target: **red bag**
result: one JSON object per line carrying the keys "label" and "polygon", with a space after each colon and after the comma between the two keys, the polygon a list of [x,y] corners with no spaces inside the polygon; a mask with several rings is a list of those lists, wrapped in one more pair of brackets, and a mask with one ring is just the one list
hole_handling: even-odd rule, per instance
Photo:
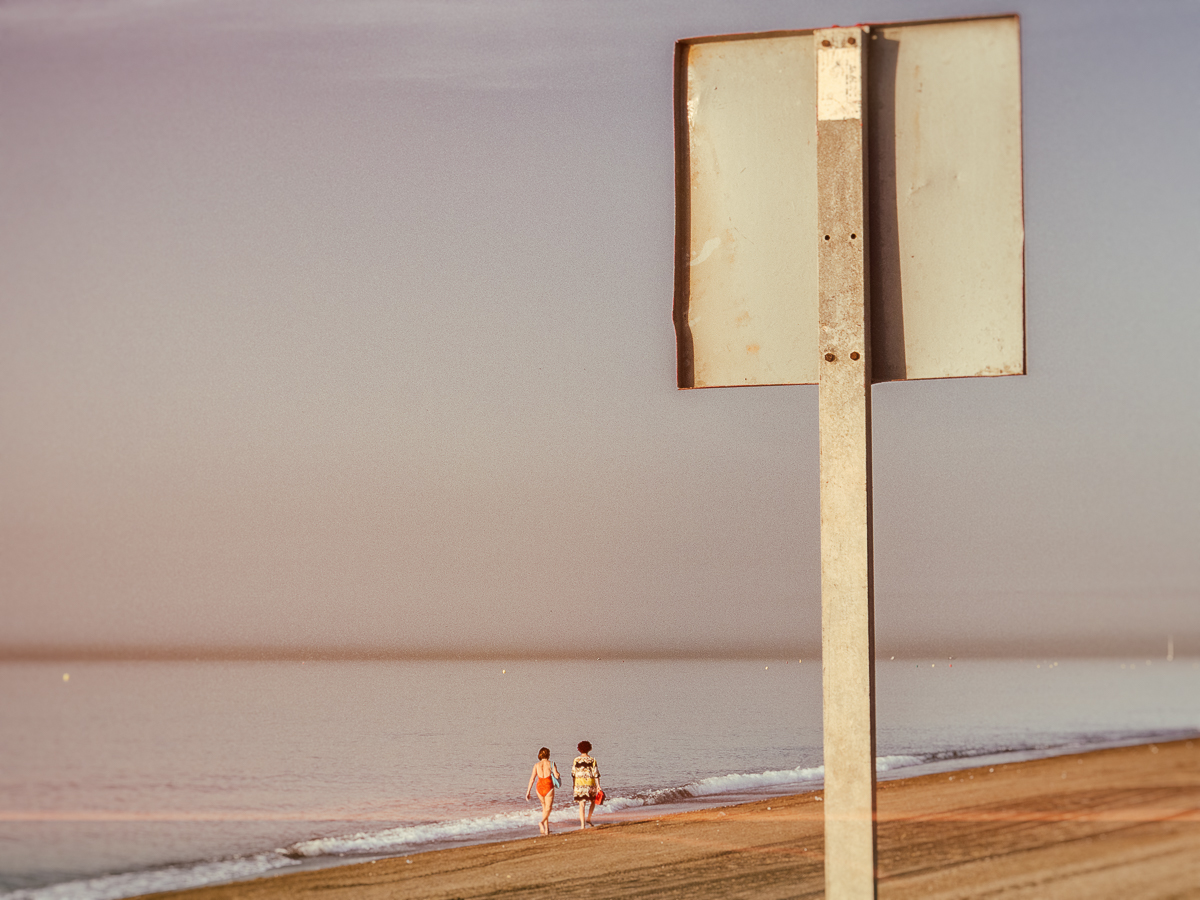
{"label": "red bag", "polygon": [[603,790],[598,789],[595,795],[594,801],[597,806],[603,804],[605,796]]}

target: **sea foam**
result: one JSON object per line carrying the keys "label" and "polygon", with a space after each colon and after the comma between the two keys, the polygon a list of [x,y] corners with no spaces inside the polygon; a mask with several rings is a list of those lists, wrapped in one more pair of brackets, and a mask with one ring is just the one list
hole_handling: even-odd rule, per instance
{"label": "sea foam", "polygon": [[[300,859],[336,855],[393,854],[437,844],[487,840],[511,832],[526,831],[540,820],[540,810],[522,810],[507,813],[422,824],[401,826],[380,831],[314,839],[296,843],[280,851],[288,857]],[[635,792],[609,794],[599,812],[614,812],[641,807],[675,804],[702,799],[712,800],[728,794],[732,799],[748,793],[772,792],[784,786],[808,786],[815,789],[823,780],[824,768],[817,766],[755,773],[734,773],[706,778],[672,787]],[[881,772],[921,763],[922,759],[912,756],[890,756],[876,759],[876,769]],[[550,821],[560,823],[576,820],[579,812],[573,802],[552,811]]]}
{"label": "sea foam", "polygon": [[0,900],[113,900],[145,894],[186,889],[219,883],[249,879],[283,867],[296,865],[297,861],[280,853],[262,853],[240,857],[200,862],[192,864],[160,867],[127,873],[107,875],[55,884],[37,888],[19,889],[0,895]]}

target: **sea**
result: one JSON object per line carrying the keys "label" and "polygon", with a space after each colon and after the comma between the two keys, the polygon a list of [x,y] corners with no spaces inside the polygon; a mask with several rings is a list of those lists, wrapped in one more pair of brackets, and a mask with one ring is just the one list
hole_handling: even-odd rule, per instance
{"label": "sea", "polygon": [[[5,900],[100,900],[244,879],[298,869],[414,854],[443,847],[537,835],[539,804],[524,795],[540,746],[566,774],[581,739],[592,742],[608,798],[593,820],[614,821],[818,789],[822,782],[821,666],[818,659],[759,660],[0,662],[0,899]],[[940,659],[882,659],[877,662],[877,767],[883,779],[1102,747],[1200,736],[1200,659]],[[579,827],[567,780],[550,821],[554,831]]]}

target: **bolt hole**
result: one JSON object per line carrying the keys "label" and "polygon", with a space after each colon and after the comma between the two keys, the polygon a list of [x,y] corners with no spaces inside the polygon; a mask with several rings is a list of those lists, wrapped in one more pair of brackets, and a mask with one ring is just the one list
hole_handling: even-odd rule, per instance
{"label": "bolt hole", "polygon": [[830,235],[825,235],[824,239],[827,241],[830,240]]}
{"label": "bolt hole", "polygon": [[827,353],[824,358],[827,362],[831,362],[835,361],[836,357],[833,353]]}
{"label": "bolt hole", "polygon": [[828,40],[823,40],[822,42],[822,46],[825,47],[830,47],[832,43]]}
{"label": "bolt hole", "polygon": [[860,354],[856,351],[852,352],[851,351],[850,358],[853,360],[857,360],[860,358]]}
{"label": "bolt hole", "polygon": [[851,46],[857,45],[856,44],[856,39],[853,37],[849,37],[847,43]]}
{"label": "bolt hole", "polygon": [[856,238],[856,234],[852,233],[850,236],[851,240],[857,239]]}

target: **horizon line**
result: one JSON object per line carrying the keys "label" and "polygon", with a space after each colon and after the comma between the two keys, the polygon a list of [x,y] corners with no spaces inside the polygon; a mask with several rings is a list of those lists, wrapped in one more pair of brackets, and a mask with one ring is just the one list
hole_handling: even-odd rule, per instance
{"label": "horizon line", "polygon": [[[599,648],[587,654],[515,647],[487,649],[476,646],[456,650],[445,648],[284,647],[269,645],[187,646],[49,644],[0,645],[0,662],[105,661],[271,661],[275,662],[358,661],[402,662],[413,661],[543,661],[758,660],[821,660],[821,651],[815,647],[748,646],[721,648],[697,646],[689,649]],[[893,651],[876,651],[875,660],[916,659],[1059,658],[1144,658],[1167,661],[1200,655],[1188,649],[1200,645],[1200,636],[1177,635],[1171,648],[1145,639],[1116,641],[964,642],[956,648],[907,641]]]}

